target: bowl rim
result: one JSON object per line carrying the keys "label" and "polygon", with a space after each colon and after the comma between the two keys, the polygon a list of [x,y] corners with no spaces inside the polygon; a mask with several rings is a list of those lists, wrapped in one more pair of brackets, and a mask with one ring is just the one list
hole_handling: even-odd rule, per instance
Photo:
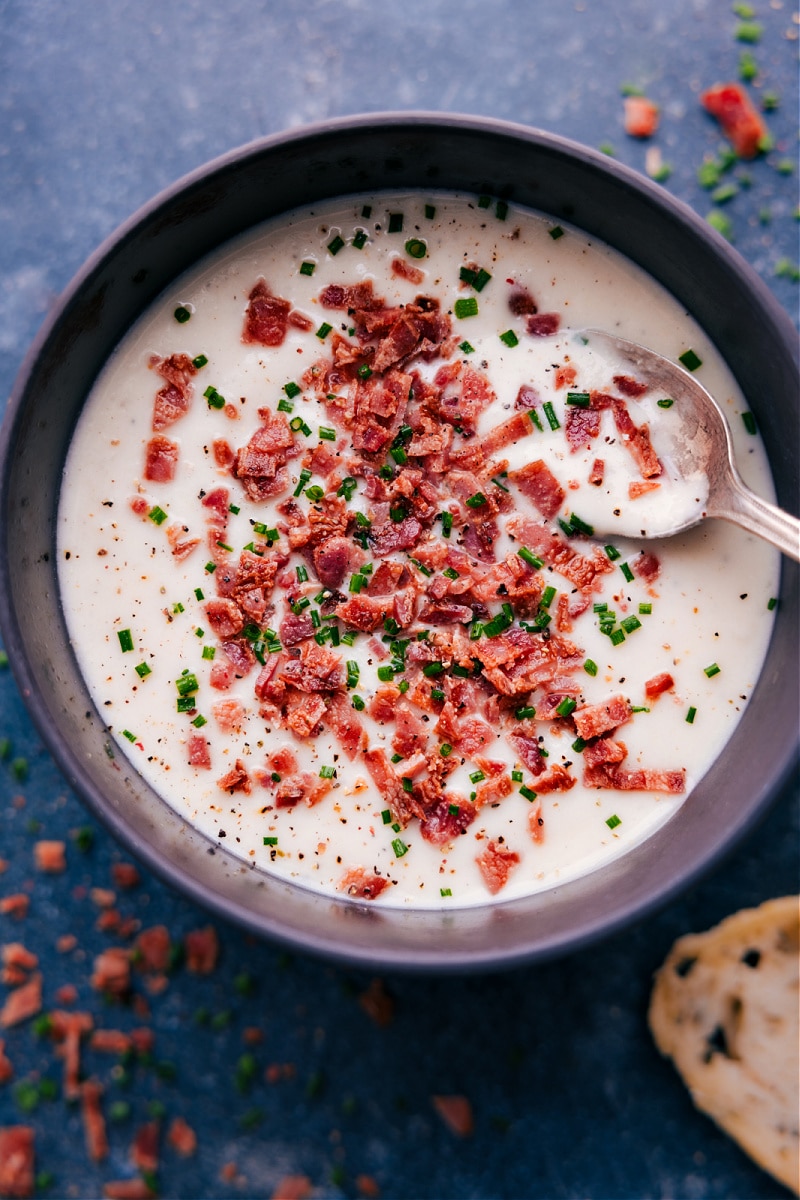
{"label": "bowl rim", "polygon": [[[206,891],[190,874],[136,834],[106,802],[62,737],[45,718],[39,686],[28,660],[28,652],[11,598],[6,524],[0,521],[0,625],[18,688],[41,737],[79,798],[112,834],[164,881],[204,909],[270,940],[334,961],[395,970],[453,972],[506,968],[570,953],[651,914],[717,865],[763,817],[785,785],[798,759],[798,744],[787,747],[784,760],[772,771],[768,788],[737,825],[701,860],[686,864],[668,883],[632,908],[623,906],[613,915],[589,912],[571,936],[557,935],[545,944],[534,936],[513,950],[449,953],[447,961],[415,951],[412,957],[400,947],[381,958],[306,932],[301,939],[275,921],[269,922],[233,900]],[[794,364],[800,362],[796,332],[787,312],[748,262],[725,239],[686,204],[632,168],[581,143],[531,126],[468,114],[404,110],[347,115],[256,138],[215,157],[167,185],[128,216],[91,253],[66,286],[47,315],[23,359],[12,388],[0,431],[0,467],[5,466],[13,446],[32,371],[76,298],[122,245],[190,190],[234,170],[247,161],[294,143],[310,143],[352,131],[426,127],[462,129],[526,142],[562,154],[614,178],[691,230],[721,256],[754,298],[783,341],[794,350]],[[7,510],[7,470],[0,480],[0,509]],[[504,902],[494,901],[485,908],[502,909]],[[343,898],[336,903],[351,906],[353,902]]]}

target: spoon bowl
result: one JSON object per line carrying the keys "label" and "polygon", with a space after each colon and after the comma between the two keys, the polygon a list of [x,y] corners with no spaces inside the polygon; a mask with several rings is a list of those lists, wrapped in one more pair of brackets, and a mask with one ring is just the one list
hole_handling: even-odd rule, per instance
{"label": "spoon bowl", "polygon": [[736,467],[730,429],[722,411],[713,397],[687,369],[642,346],[603,331],[593,329],[581,331],[591,350],[626,361],[634,369],[638,379],[674,400],[681,419],[655,432],[658,451],[669,459],[670,473],[678,483],[703,477],[707,483],[705,498],[677,523],[673,523],[673,510],[666,507],[664,526],[652,520],[641,535],[650,538],[671,536],[693,527],[707,517],[721,518],[732,522],[765,539],[796,561],[800,561],[800,521],[752,492],[743,482]]}

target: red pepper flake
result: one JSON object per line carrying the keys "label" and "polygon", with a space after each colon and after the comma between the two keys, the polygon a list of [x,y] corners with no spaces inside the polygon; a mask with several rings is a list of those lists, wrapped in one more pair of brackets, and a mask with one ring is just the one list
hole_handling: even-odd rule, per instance
{"label": "red pepper flake", "polygon": [[439,1116],[452,1133],[459,1137],[468,1137],[474,1132],[474,1120],[472,1106],[469,1100],[463,1095],[435,1095],[430,1098],[434,1108]]}

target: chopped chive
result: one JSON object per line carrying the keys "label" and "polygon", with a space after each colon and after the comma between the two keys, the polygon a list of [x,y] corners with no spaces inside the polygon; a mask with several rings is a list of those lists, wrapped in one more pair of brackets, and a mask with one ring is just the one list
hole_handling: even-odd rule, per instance
{"label": "chopped chive", "polygon": [[587,744],[585,740],[579,737],[571,745],[571,749],[576,753],[581,753],[585,748]]}
{"label": "chopped chive", "polygon": [[192,359],[192,363],[195,368],[199,370],[207,364],[209,360],[205,354],[201,354]]}
{"label": "chopped chive", "polygon": [[696,717],[697,709],[692,705],[688,710],[686,716],[685,721],[690,724],[694,723],[695,715]]}
{"label": "chopped chive", "polygon": [[465,504],[469,507],[475,509],[487,503],[486,498],[482,493],[478,492],[466,499]]}
{"label": "chopped chive", "polygon": [[292,399],[301,393],[301,389],[297,383],[293,381],[289,381],[283,386],[283,390],[288,398]]}
{"label": "chopped chive", "polygon": [[542,407],[550,429],[554,431],[560,427],[560,423],[556,415],[552,403],[548,402],[543,403]]}
{"label": "chopped chive", "polygon": [[195,710],[196,704],[196,699],[192,696],[182,696],[178,698],[176,706],[176,711],[180,713],[191,712]]}
{"label": "chopped chive", "polygon": [[277,836],[263,836],[263,845],[270,846],[275,846],[278,844],[278,840]]}
{"label": "chopped chive", "polygon": [[485,780],[486,776],[482,770],[479,769],[469,774],[469,778],[471,783],[476,784],[484,780]]}
{"label": "chopped chive", "polygon": [[319,772],[319,777],[325,779],[331,779],[335,778],[335,770],[334,766],[322,765]]}
{"label": "chopped chive", "polygon": [[368,239],[367,233],[363,230],[357,231],[352,240],[353,247],[360,250],[364,247]]}
{"label": "chopped chive", "polygon": [[547,608],[549,607],[556,594],[556,589],[552,586],[548,586],[543,591],[540,603],[542,607]]}
{"label": "chopped chive", "polygon": [[299,582],[308,582],[308,574],[307,569],[304,565],[300,565],[296,567],[296,575]]}
{"label": "chopped chive", "polygon": [[357,482],[355,478],[348,476],[344,478],[337,491],[337,496],[342,496],[347,502],[351,499],[357,488]]}
{"label": "chopped chive", "polygon": [[504,613],[499,613],[483,626],[483,631],[487,637],[494,637],[499,635],[507,629],[512,624],[512,620]]}
{"label": "chopped chive", "polygon": [[556,715],[564,718],[570,715],[577,707],[577,701],[571,697],[565,697],[555,709]]}
{"label": "chopped chive", "polygon": [[615,813],[606,820],[607,827],[612,830],[621,824],[621,820]]}
{"label": "chopped chive", "polygon": [[584,521],[576,514],[572,513],[570,517],[570,524],[573,531],[589,537],[593,536],[594,532],[594,527]]}
{"label": "chopped chive", "polygon": [[173,606],[173,610],[172,610],[174,614],[179,614],[185,611],[183,604],[177,601]]}
{"label": "chopped chive", "polygon": [[389,233],[395,233],[402,232],[403,227],[404,215],[402,212],[389,213],[388,230]]}
{"label": "chopped chive", "polygon": [[436,207],[430,204],[426,204],[424,207],[424,214],[427,219],[431,220],[435,217],[436,211]]}
{"label": "chopped chive", "polygon": [[509,207],[506,201],[502,200],[497,200],[495,208],[495,214],[498,220],[505,220],[509,211]]}
{"label": "chopped chive", "polygon": [[650,615],[652,612],[652,604],[649,602],[641,602],[638,607],[639,615]]}
{"label": "chopped chive", "polygon": [[635,615],[631,615],[620,622],[621,628],[625,630],[626,634],[630,634],[641,627],[641,623]]}
{"label": "chopped chive", "polygon": [[358,711],[363,711],[365,707],[365,702],[362,697],[358,695],[354,695],[351,699],[352,707]]}
{"label": "chopped chive", "polygon": [[438,676],[446,670],[444,666],[441,662],[436,661],[425,664],[422,670],[423,675],[429,678]]}
{"label": "chopped chive", "polygon": [[567,392],[566,403],[575,407],[588,408],[591,402],[591,395],[587,392]]}
{"label": "chopped chive", "polygon": [[453,748],[451,744],[447,743],[443,743],[440,747],[440,755],[443,757],[449,757],[452,753]]}
{"label": "chopped chive", "polygon": [[534,407],[528,410],[528,416],[537,430],[543,433],[543,428],[541,421]]}
{"label": "chopped chive", "polygon": [[610,561],[615,561],[621,557],[621,552],[612,545],[606,545],[604,548],[604,552]]}
{"label": "chopped chive", "polygon": [[311,435],[312,431],[306,422],[299,416],[295,416],[290,422],[290,427],[293,432],[302,432],[307,437]]}
{"label": "chopped chive", "polygon": [[205,390],[203,394],[207,399],[209,408],[220,409],[224,407],[226,402],[224,397],[219,393],[215,387],[210,385]]}
{"label": "chopped chive", "polygon": [[404,679],[399,681],[398,686],[399,693],[403,694],[409,690],[410,685],[408,680]]}
{"label": "chopped chive", "polygon": [[332,327],[329,323],[323,322],[316,332],[316,337],[323,341],[331,331]]}
{"label": "chopped chive", "polygon": [[135,743],[136,739],[136,735],[128,730],[123,730],[123,735],[130,743]]}
{"label": "chopped chive", "polygon": [[147,677],[151,673],[151,669],[146,662],[142,662],[135,667],[135,670],[138,676],[143,679]]}
{"label": "chopped chive", "polygon": [[149,511],[148,516],[155,524],[160,526],[167,518],[168,515],[160,506],[156,505]]}
{"label": "chopped chive", "polygon": [[757,427],[754,415],[749,411],[742,412],[742,418],[746,431],[751,435],[757,435]]}
{"label": "chopped chive", "polygon": [[366,204],[362,206],[361,212],[361,216],[367,219],[371,216],[372,210],[371,205]]}
{"label": "chopped chive", "polygon": [[625,632],[620,628],[610,633],[610,640],[612,645],[616,646],[622,643],[625,639]]}
{"label": "chopped chive", "polygon": [[767,603],[767,607],[768,611],[772,611],[778,606],[778,601],[776,597],[771,597]]}
{"label": "chopped chive", "polygon": [[674,399],[669,398],[658,399],[657,404],[658,406],[665,409],[672,407],[674,403]]}
{"label": "chopped chive", "polygon": [[392,848],[396,857],[399,858],[405,855],[408,851],[408,847],[400,838],[392,839]]}
{"label": "chopped chive", "polygon": [[306,484],[311,478],[312,472],[306,468],[302,468],[298,478],[298,483],[293,493],[294,498],[300,496]]}
{"label": "chopped chive", "polygon": [[316,264],[311,261],[303,261],[300,266],[299,273],[306,276],[311,276],[314,272]]}
{"label": "chopped chive", "polygon": [[381,811],[381,816],[383,823],[388,825],[392,823],[392,818],[391,811],[388,809]]}
{"label": "chopped chive", "polygon": [[411,238],[405,244],[405,251],[413,258],[419,260],[425,258],[427,251],[427,245],[422,239],[416,238]]}
{"label": "chopped chive", "polygon": [[444,511],[442,514],[442,532],[444,537],[449,538],[452,530],[453,520],[452,514],[448,511]]}
{"label": "chopped chive", "polygon": [[209,645],[203,646],[202,654],[202,658],[208,660],[213,660],[215,656],[215,647]]}
{"label": "chopped chive", "polygon": [[377,678],[383,682],[389,682],[393,681],[395,673],[393,667],[386,665],[377,668]]}
{"label": "chopped chive", "polygon": [[334,256],[344,247],[345,243],[341,236],[337,235],[328,244],[327,248],[331,255]]}
{"label": "chopped chive", "polygon": [[510,329],[499,335],[500,339],[507,347],[512,348],[519,344],[519,339],[513,330]]}
{"label": "chopped chive", "polygon": [[549,230],[549,235],[553,240],[557,240],[563,236],[565,231],[560,225],[556,225]]}
{"label": "chopped chive", "polygon": [[536,710],[534,706],[523,706],[515,709],[515,717],[519,720],[530,719],[535,718]]}
{"label": "chopped chive", "polygon": [[587,674],[593,677],[597,675],[598,671],[598,667],[595,661],[591,659],[587,659],[584,663],[584,669]]}
{"label": "chopped chive", "polygon": [[357,368],[357,373],[363,380],[369,379],[373,372],[371,368],[365,362]]}
{"label": "chopped chive", "polygon": [[196,728],[201,728],[207,723],[207,719],[198,713],[198,716],[193,719],[190,723]]}
{"label": "chopped chive", "polygon": [[470,297],[463,297],[456,300],[454,306],[454,313],[456,317],[460,319],[478,315],[478,303],[475,297]]}
{"label": "chopped chive", "polygon": [[712,663],[712,664],[705,668],[704,667],[704,672],[707,677],[711,678],[720,673],[720,667],[716,663]]}
{"label": "chopped chive", "polygon": [[537,793],[532,789],[526,785],[519,788],[519,793],[530,802],[537,800]]}
{"label": "chopped chive", "polygon": [[176,688],[181,696],[185,696],[192,692],[196,691],[199,687],[199,683],[195,674],[187,671],[176,680]]}
{"label": "chopped chive", "polygon": [[544,561],[537,556],[529,548],[522,546],[517,552],[519,557],[523,559],[527,564],[536,569],[542,568],[544,565]]}
{"label": "chopped chive", "polygon": [[687,370],[693,372],[702,365],[702,361],[694,351],[690,348],[679,356],[679,360]]}
{"label": "chopped chive", "polygon": [[336,432],[333,428],[322,426],[320,426],[318,432],[319,438],[323,440],[336,441]]}
{"label": "chopped chive", "polygon": [[179,323],[183,324],[189,321],[192,315],[190,310],[183,306],[178,306],[174,311],[173,315],[175,320]]}
{"label": "chopped chive", "polygon": [[278,412],[291,413],[294,411],[294,403],[283,396],[279,401],[277,405]]}
{"label": "chopped chive", "polygon": [[464,354],[474,353],[474,348],[469,342],[465,340],[459,344],[459,348]]}
{"label": "chopped chive", "polygon": [[620,569],[623,575],[627,582],[632,582],[634,579],[634,575],[631,569],[627,563],[624,562],[620,564]]}
{"label": "chopped chive", "polygon": [[128,652],[134,650],[134,643],[130,629],[127,629],[119,631],[117,634],[119,641],[122,652]]}

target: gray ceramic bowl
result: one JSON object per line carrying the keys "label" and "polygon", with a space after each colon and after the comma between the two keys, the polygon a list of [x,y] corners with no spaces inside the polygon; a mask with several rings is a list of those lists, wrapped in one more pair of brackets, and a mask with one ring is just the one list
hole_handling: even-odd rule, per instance
{"label": "gray ceramic bowl", "polygon": [[707,331],[727,360],[759,422],[782,506],[797,512],[797,460],[786,428],[796,428],[798,383],[795,331],[784,313],[747,265],[691,211],[635,173],[590,150],[531,129],[479,119],[420,114],[387,114],[344,120],[267,139],[235,151],[180,181],[137,213],[88,262],[54,309],[21,371],[3,424],[0,457],[2,496],[0,532],[0,623],[16,677],[38,728],[72,786],[118,839],[143,862],[203,906],[254,931],[311,952],[372,966],[452,971],[509,965],[563,953],[617,929],[678,893],[736,842],[762,813],[794,765],[798,739],[798,570],[784,562],[778,617],[764,670],[731,746],[672,820],[644,844],[601,871],[526,900],[446,913],[397,911],[327,899],[255,872],[194,832],[141,781],[125,758],[115,755],[71,653],[59,601],[54,548],[55,517],[63,463],[74,425],[97,373],[127,328],[174,277],[228,238],[275,214],[325,197],[384,188],[443,188],[498,195],[573,223],[623,252],[668,288]]}

